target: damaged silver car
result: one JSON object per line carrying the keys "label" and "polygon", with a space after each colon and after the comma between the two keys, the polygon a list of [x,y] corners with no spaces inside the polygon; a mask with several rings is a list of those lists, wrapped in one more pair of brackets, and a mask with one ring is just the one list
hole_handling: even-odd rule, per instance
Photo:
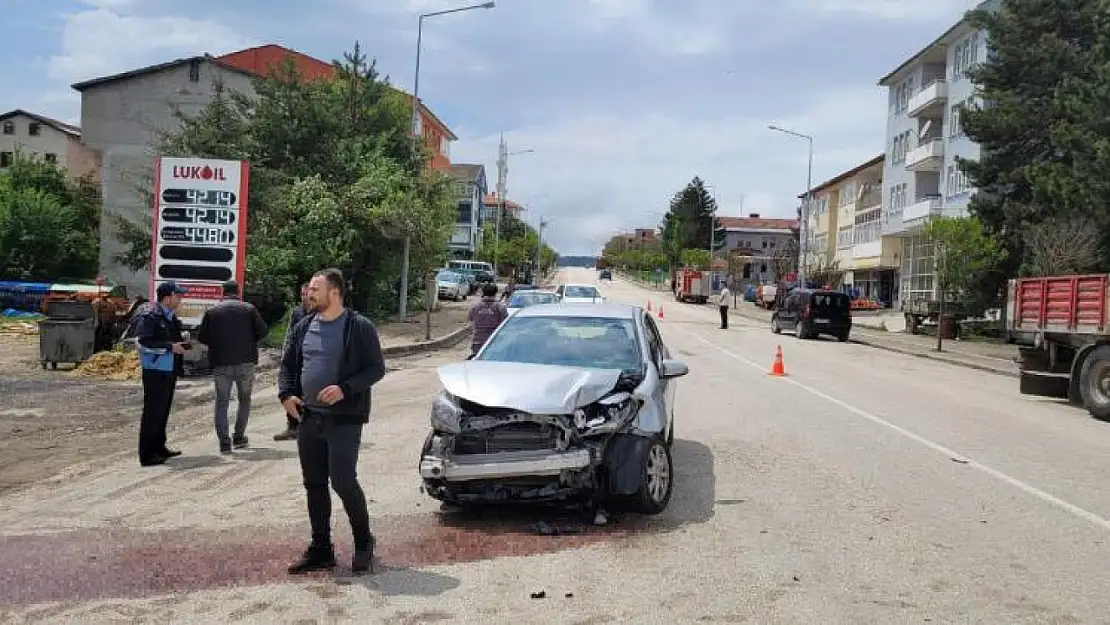
{"label": "damaged silver car", "polygon": [[500,326],[473,360],[440,367],[439,376],[445,390],[432,402],[431,431],[422,450],[419,468],[425,491],[433,498],[453,504],[532,501],[580,501],[604,507],[628,503],[635,511],[653,515],[667,508],[675,483],[671,452],[673,442],[675,379],[689,373],[686,363],[672,359],[651,316],[639,307],[613,304],[588,305],[559,303],[525,307]]}

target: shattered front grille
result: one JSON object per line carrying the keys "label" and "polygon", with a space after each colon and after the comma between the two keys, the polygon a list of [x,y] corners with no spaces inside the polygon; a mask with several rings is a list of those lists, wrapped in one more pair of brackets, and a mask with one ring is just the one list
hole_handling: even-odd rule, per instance
{"label": "shattered front grille", "polygon": [[457,437],[455,454],[479,454],[521,451],[555,450],[558,442],[556,429],[547,425],[523,422],[524,423],[511,423],[487,429],[463,433]]}

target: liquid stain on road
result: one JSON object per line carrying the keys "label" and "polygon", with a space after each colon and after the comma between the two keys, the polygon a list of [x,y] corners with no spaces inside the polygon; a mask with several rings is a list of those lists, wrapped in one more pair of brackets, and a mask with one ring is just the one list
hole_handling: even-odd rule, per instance
{"label": "liquid stain on road", "polygon": [[[279,528],[246,527],[233,530],[178,529],[149,532],[134,530],[80,530],[48,534],[0,537],[0,604],[10,605],[139,597],[197,591],[214,588],[291,582],[307,578],[290,576],[285,568],[300,555],[307,541],[307,527]],[[676,524],[633,516],[602,526],[591,525],[583,516],[542,508],[493,508],[484,510],[376,518],[374,529],[378,542],[376,570],[405,569],[506,557],[536,555],[624,539],[637,534],[672,529]],[[337,530],[337,553],[342,567],[349,559],[350,545],[345,522]],[[327,579],[345,572],[341,569],[334,573],[315,574],[306,579]]]}

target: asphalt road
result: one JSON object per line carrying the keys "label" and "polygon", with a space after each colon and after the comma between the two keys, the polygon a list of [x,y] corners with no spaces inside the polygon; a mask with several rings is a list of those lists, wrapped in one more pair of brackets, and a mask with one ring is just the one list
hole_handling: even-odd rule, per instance
{"label": "asphalt road", "polygon": [[[764,324],[734,319],[730,330],[718,330],[716,310],[674,302],[619,281],[601,287],[609,299],[663,308],[662,332],[675,356],[685,359],[692,370],[677,389],[676,493],[668,511],[654,520],[625,519],[614,526],[557,537],[537,535],[528,525],[548,513],[499,514],[489,518],[443,515],[418,489],[416,462],[426,425],[429,398],[438,390],[434,366],[462,357],[463,350],[401,361],[380,385],[360,467],[375,518],[384,570],[371,578],[290,580],[281,571],[306,538],[302,492],[291,446],[262,442],[281,414],[261,403],[251,429],[261,446],[228,460],[215,457],[212,437],[182,442],[185,455],[170,466],[144,471],[126,461],[79,479],[56,481],[0,501],[0,615],[32,622],[187,622],[576,623],[1107,623],[1110,520],[1110,428],[1061,403],[1021,399],[1012,379],[850,344],[774,336]],[[788,378],[767,376],[777,344],[783,347]],[[336,531],[344,554],[347,526],[336,500]],[[568,270],[567,281],[593,281],[594,271]]]}

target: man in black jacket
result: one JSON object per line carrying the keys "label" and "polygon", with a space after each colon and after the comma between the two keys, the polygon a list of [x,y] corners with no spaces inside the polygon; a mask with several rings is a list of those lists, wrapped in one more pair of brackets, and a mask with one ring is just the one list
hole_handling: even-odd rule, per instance
{"label": "man in black jacket", "polygon": [[[220,452],[230,454],[233,448],[244,448],[249,443],[246,433],[251,407],[251,399],[255,370],[258,360],[258,344],[267,334],[267,326],[255,306],[239,299],[239,288],[236,282],[228,281],[223,286],[223,300],[204,314],[198,332],[197,340],[207,346],[215,384],[215,425]],[[233,436],[229,436],[228,411],[233,384],[237,392],[237,413]]]}
{"label": "man in black jacket", "polygon": [[[308,293],[309,283],[305,282],[301,287],[300,292],[301,304],[292,311],[286,333],[288,335],[297,324],[311,312],[312,307],[308,297]],[[285,430],[273,436],[275,441],[296,440],[299,421],[297,414],[287,414],[286,415],[287,426]]]}
{"label": "man in black jacket", "polygon": [[297,446],[307,498],[312,540],[301,559],[288,568],[294,574],[335,567],[336,560],[330,533],[331,502],[327,482],[341,499],[353,532],[355,550],[351,569],[356,573],[370,571],[376,541],[371,532],[366,499],[357,479],[357,462],[363,428],[368,421],[371,407],[371,387],[385,376],[385,365],[377,331],[369,320],[342,305],[345,288],[343,274],[334,268],[316,273],[310,282],[309,297],[314,311],[290,330],[286,340],[278,379],[279,397],[287,413],[303,416],[298,431]]}
{"label": "man in black jacket", "polygon": [[168,458],[179,455],[180,451],[168,449],[166,445],[166,430],[178,376],[183,374],[183,355],[187,347],[182,332],[182,323],[175,313],[186,290],[171,280],[158,285],[156,292],[157,301],[147,303],[144,308],[138,311],[134,320],[134,335],[139,343],[138,350],[142,369],[143,405],[139,435],[138,453],[141,466],[151,466],[164,464]]}

